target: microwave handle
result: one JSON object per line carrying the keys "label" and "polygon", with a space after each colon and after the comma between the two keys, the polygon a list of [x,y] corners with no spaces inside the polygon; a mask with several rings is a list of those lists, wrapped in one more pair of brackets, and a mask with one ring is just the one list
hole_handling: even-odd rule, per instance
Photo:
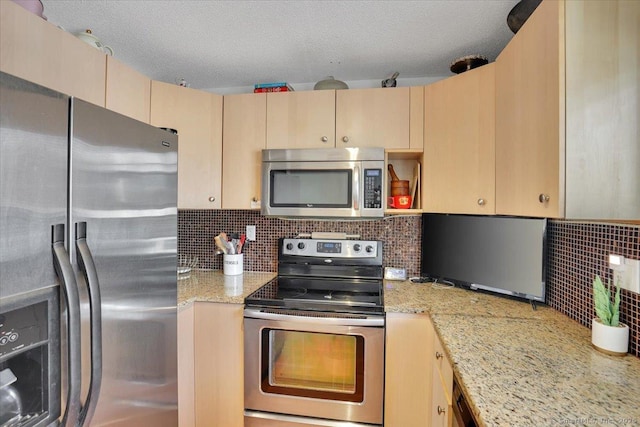
{"label": "microwave handle", "polygon": [[357,212],[360,208],[360,166],[356,164],[354,167],[353,180],[353,190],[352,194],[353,202],[353,209]]}

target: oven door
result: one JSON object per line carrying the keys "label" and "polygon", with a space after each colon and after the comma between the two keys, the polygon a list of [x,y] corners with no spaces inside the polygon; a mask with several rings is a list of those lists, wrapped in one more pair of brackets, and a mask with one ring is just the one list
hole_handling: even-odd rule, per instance
{"label": "oven door", "polygon": [[363,423],[382,424],[383,416],[384,340],[384,316],[364,316],[301,312],[278,310],[267,312],[256,309],[246,309],[244,323],[245,359],[245,408],[249,411],[262,411],[281,414]]}

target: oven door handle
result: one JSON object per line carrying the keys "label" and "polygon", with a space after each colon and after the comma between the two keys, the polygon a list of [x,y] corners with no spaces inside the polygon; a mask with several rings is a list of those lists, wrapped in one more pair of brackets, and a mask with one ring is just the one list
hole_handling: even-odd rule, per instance
{"label": "oven door handle", "polygon": [[364,315],[356,317],[358,315],[342,315],[339,313],[330,313],[322,312],[320,316],[315,316],[306,312],[303,314],[297,315],[290,311],[284,314],[268,312],[258,309],[246,308],[244,311],[244,317],[257,319],[281,321],[294,321],[298,323],[308,323],[338,326],[357,326],[384,327],[385,321],[383,316],[368,316]]}

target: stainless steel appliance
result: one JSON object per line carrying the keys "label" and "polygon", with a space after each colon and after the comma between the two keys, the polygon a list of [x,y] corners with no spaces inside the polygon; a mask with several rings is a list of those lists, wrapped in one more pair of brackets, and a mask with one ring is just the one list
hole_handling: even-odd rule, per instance
{"label": "stainless steel appliance", "polygon": [[378,241],[285,238],[279,240],[278,276],[246,298],[244,329],[245,351],[245,427],[290,426],[377,426],[383,424],[384,360],[384,314],[382,276],[382,243]]}
{"label": "stainless steel appliance", "polygon": [[[0,250],[0,318],[8,319],[17,310],[32,306],[34,296],[44,292],[53,293],[62,303],[47,304],[47,323],[48,337],[41,337],[25,348],[47,347],[45,362],[34,375],[42,377],[42,393],[48,403],[43,420],[29,421],[24,425],[48,425],[52,422],[68,425],[116,426],[133,425],[177,426],[176,268],[177,264],[177,137],[167,132],[3,73],[0,77]],[[17,378],[16,384],[23,380],[13,367],[17,353],[0,355],[0,367],[9,367]],[[15,328],[8,321],[2,325],[2,334]],[[50,375],[59,372],[59,381]]]}
{"label": "stainless steel appliance", "polygon": [[262,150],[262,175],[261,210],[263,215],[272,216],[350,217],[382,217],[384,213],[384,148],[334,148],[332,149],[278,149]]}

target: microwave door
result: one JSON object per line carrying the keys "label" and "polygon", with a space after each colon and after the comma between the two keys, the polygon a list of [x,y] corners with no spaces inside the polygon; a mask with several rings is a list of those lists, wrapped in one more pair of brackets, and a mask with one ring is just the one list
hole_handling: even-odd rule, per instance
{"label": "microwave door", "polygon": [[272,216],[305,216],[328,217],[359,217],[360,195],[362,190],[358,171],[360,162],[264,162],[263,167],[263,201],[262,214]]}

